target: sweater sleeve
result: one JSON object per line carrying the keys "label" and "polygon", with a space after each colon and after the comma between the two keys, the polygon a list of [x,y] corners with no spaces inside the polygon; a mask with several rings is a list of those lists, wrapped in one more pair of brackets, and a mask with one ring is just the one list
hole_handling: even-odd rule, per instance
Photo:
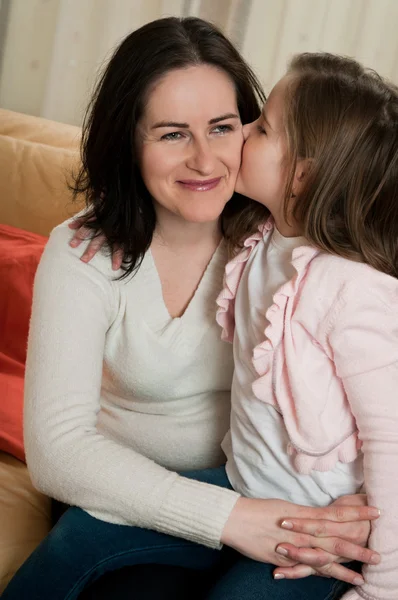
{"label": "sweater sleeve", "polygon": [[369,600],[396,600],[398,587],[398,433],[398,412],[397,408],[398,386],[398,282],[384,275],[374,291],[352,290],[346,295],[335,312],[334,321],[329,333],[329,341],[334,357],[337,374],[341,377],[352,412],[356,420],[364,456],[364,474],[368,503],[381,509],[381,517],[372,524],[369,547],[381,554],[381,563],[376,566],[364,566],[363,573],[365,584],[351,590],[343,596],[344,600],[364,599]]}
{"label": "sweater sleeve", "polygon": [[24,431],[27,462],[35,486],[44,493],[66,503],[77,506],[106,521],[153,529],[217,548],[223,528],[239,496],[233,491],[188,479],[168,470],[133,450],[101,435],[96,428],[96,418],[99,411],[104,350],[107,332],[117,313],[117,283],[112,280],[112,271],[97,267],[108,262],[103,256],[88,266],[79,260],[80,251],[72,250],[68,244],[70,233],[66,226],[61,226],[52,233],[36,274],[28,350],[25,385]]}

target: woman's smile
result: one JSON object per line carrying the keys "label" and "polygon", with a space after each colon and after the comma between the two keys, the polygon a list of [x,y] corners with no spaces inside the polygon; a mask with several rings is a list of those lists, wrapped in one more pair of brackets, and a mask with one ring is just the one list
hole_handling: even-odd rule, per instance
{"label": "woman's smile", "polygon": [[207,180],[195,180],[191,179],[187,180],[181,180],[177,182],[187,189],[196,192],[205,192],[213,189],[218,186],[222,178],[218,177],[219,178],[215,178]]}

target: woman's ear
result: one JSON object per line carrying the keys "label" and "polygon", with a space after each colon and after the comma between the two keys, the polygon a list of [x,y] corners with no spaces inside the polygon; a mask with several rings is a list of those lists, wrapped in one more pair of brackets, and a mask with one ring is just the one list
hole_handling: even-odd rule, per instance
{"label": "woman's ear", "polygon": [[297,161],[292,190],[292,194],[294,198],[295,197],[300,194],[304,186],[307,181],[309,173],[311,169],[312,163],[312,159],[300,159]]}

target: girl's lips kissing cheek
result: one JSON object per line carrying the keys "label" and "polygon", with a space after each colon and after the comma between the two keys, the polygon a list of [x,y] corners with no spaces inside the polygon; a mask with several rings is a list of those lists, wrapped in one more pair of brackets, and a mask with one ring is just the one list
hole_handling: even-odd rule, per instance
{"label": "girl's lips kissing cheek", "polygon": [[205,180],[179,180],[178,183],[183,186],[183,187],[192,191],[200,192],[204,192],[213,189],[218,185],[222,178],[218,177],[213,179]]}

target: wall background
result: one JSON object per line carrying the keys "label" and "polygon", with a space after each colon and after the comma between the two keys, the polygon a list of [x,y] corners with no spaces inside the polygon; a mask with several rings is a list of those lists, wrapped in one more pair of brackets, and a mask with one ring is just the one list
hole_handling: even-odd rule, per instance
{"label": "wall background", "polygon": [[149,21],[162,16],[199,16],[217,23],[239,48],[259,76],[267,92],[282,74],[289,57],[296,52],[322,50],[351,55],[398,83],[398,0],[0,0],[0,107],[74,124],[80,124],[88,98],[98,71],[117,44],[127,33]]}

